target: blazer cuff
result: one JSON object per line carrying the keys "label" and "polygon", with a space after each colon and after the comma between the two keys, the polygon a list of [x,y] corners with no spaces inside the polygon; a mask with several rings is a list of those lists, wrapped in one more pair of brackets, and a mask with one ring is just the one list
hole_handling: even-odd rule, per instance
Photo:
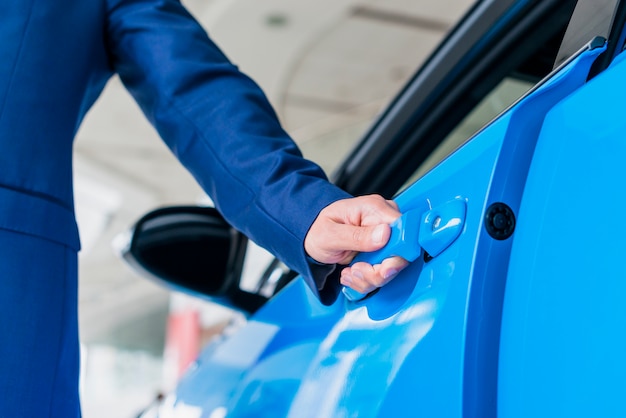
{"label": "blazer cuff", "polygon": [[328,264],[320,263],[307,255],[306,259],[309,272],[308,276],[310,277],[315,285],[320,301],[325,305],[331,305],[336,301],[341,287],[339,279],[343,266],[335,264]]}

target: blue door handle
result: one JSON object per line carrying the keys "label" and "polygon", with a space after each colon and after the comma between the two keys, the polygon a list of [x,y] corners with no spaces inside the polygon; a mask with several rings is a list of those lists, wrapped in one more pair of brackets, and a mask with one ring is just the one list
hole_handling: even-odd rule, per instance
{"label": "blue door handle", "polygon": [[[381,263],[384,259],[398,255],[411,263],[420,257],[423,251],[427,252],[429,256],[436,257],[455,241],[462,231],[465,220],[466,210],[466,201],[461,198],[456,198],[429,210],[420,208],[407,211],[391,224],[391,233],[388,243],[381,249],[373,252],[361,253],[356,256],[352,263],[365,262],[373,265]],[[342,290],[346,298],[351,301],[358,301],[368,296],[345,286]]]}

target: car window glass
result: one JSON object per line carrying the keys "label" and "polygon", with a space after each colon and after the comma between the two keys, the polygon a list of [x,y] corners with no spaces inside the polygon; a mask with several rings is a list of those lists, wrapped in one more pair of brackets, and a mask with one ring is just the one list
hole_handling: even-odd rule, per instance
{"label": "car window glass", "polygon": [[[353,8],[335,24],[329,25],[322,35],[314,39],[299,58],[293,74],[286,78],[284,97],[279,105],[283,125],[298,144],[305,157],[314,161],[330,176],[361,139],[372,123],[394,98],[399,91],[422,65],[466,11],[474,4],[476,0],[453,0],[454,7],[447,7],[434,3],[429,8],[420,2],[395,1],[367,2]],[[316,90],[310,90],[311,80],[317,80]]]}
{"label": "car window glass", "polygon": [[504,79],[487,95],[478,104],[450,133],[416,171],[403,186],[402,190],[422,176],[469,139],[482,128],[522,96],[533,87],[533,83],[512,78],[511,76]]}

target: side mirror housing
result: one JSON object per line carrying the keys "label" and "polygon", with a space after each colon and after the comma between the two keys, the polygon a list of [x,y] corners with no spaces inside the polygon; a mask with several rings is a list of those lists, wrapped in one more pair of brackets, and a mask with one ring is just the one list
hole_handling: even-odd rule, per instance
{"label": "side mirror housing", "polygon": [[150,212],[139,219],[130,231],[120,252],[124,260],[137,271],[144,276],[180,291],[204,298],[247,314],[255,312],[267,301],[267,297],[241,290],[240,281],[248,238],[228,224],[214,207],[178,206],[158,209]]}

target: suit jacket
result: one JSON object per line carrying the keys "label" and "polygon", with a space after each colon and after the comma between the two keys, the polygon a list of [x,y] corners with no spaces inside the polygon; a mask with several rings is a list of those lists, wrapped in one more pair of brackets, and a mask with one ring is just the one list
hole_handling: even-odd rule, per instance
{"label": "suit jacket", "polygon": [[[327,269],[314,278],[303,248],[303,240],[310,225],[323,207],[349,195],[330,184],[318,166],[304,159],[290,138],[283,130],[262,91],[230,62],[177,0],[13,0],[0,3],[0,32],[4,40],[0,45],[0,227],[52,240],[78,250],[79,241],[73,209],[72,186],[72,141],[81,121],[112,75],[117,73],[146,116],[172,151],[213,199],[227,220],[259,244],[274,253],[291,267],[304,275],[314,292],[324,287]],[[328,300],[337,292],[334,287]]]}

